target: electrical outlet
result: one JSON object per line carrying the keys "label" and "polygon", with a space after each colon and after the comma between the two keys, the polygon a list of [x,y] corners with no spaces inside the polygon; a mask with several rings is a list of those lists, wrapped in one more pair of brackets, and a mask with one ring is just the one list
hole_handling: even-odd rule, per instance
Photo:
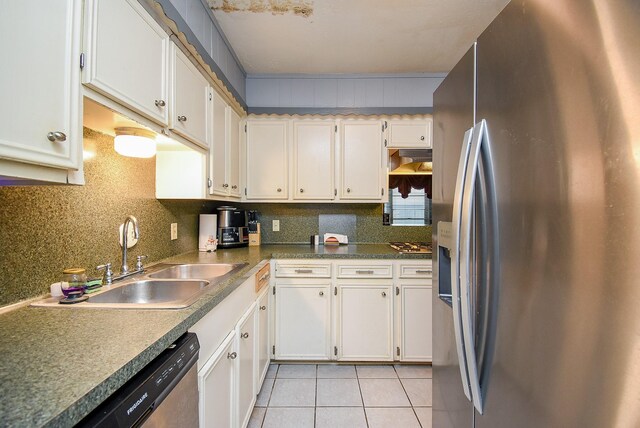
{"label": "electrical outlet", "polygon": [[178,224],[176,223],[171,223],[171,240],[176,240],[178,237]]}
{"label": "electrical outlet", "polygon": [[272,223],[272,231],[276,232],[280,231],[280,221],[278,220],[273,220]]}

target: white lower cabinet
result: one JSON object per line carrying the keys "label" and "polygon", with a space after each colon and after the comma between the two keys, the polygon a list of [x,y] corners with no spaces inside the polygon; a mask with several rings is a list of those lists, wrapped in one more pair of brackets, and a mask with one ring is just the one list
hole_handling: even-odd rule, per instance
{"label": "white lower cabinet", "polygon": [[331,356],[330,352],[331,288],[331,282],[305,282],[294,281],[290,282],[277,282],[275,299],[276,303],[275,332],[275,359],[310,360],[329,360]]}
{"label": "white lower cabinet", "polygon": [[367,284],[359,283],[337,285],[337,308],[338,314],[337,323],[337,354],[338,360],[370,361],[393,361],[393,284],[372,284],[370,280]]}
{"label": "white lower cabinet", "polygon": [[248,423],[256,399],[255,382],[255,373],[256,369],[255,364],[256,336],[256,304],[254,303],[239,322],[236,328],[236,332],[238,355],[238,421],[240,427],[245,427]]}
{"label": "white lower cabinet", "polygon": [[259,387],[266,376],[270,361],[269,336],[269,308],[270,304],[269,299],[269,294],[270,288],[266,287],[264,291],[258,299],[257,304],[257,322],[257,346],[256,357],[257,363],[256,384],[255,388],[256,392],[259,392]]}
{"label": "white lower cabinet", "polygon": [[399,285],[400,308],[400,336],[398,345],[400,349],[400,359],[403,361],[431,361],[432,357],[432,313],[430,309],[432,306],[432,287],[414,282],[410,284],[403,284]]}
{"label": "white lower cabinet", "polygon": [[234,416],[235,404],[235,380],[237,368],[236,334],[233,330],[223,342],[214,354],[198,372],[200,426],[210,428],[227,428],[235,426]]}
{"label": "white lower cabinet", "polygon": [[430,362],[432,358],[432,307],[431,260],[325,260],[279,260],[271,262],[276,279],[274,300],[275,322],[274,329],[275,360],[401,361],[420,362]]}

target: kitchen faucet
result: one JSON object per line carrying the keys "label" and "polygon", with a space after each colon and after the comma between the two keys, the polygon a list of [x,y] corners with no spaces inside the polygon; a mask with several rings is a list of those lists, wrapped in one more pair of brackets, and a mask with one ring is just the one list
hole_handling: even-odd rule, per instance
{"label": "kitchen faucet", "polygon": [[129,273],[129,269],[127,263],[127,257],[128,235],[128,230],[129,224],[133,223],[134,231],[134,238],[137,239],[139,238],[139,228],[137,218],[131,215],[130,215],[125,219],[123,226],[122,235],[122,259],[121,276],[125,276]]}

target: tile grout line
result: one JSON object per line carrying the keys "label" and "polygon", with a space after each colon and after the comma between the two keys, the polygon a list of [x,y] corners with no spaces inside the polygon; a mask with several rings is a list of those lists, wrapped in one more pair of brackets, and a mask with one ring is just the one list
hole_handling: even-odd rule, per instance
{"label": "tile grout line", "polygon": [[314,415],[314,428],[316,428],[317,424],[317,410],[318,390],[318,366],[316,363],[315,368],[315,388]]}
{"label": "tile grout line", "polygon": [[395,365],[394,364],[393,368],[396,373],[397,376],[403,390],[411,406],[411,409],[420,427],[423,428],[420,419],[419,419],[414,407],[413,403],[406,390],[401,378],[400,377]]}
{"label": "tile grout line", "polygon": [[358,387],[359,389],[362,402],[362,407],[365,418],[365,423],[367,427],[368,428],[369,428],[369,426],[367,414],[361,387],[360,382],[360,378],[358,374],[357,365],[354,365],[354,369],[356,373],[356,379],[358,383]]}
{"label": "tile grout line", "polygon": [[277,378],[277,374],[279,370],[280,366],[279,363],[276,368],[276,372],[274,373],[273,384],[269,393],[269,397],[266,404],[265,411],[262,422],[260,426],[263,427],[266,420],[266,415],[269,409],[270,402],[273,394],[273,390],[275,389],[275,385]]}

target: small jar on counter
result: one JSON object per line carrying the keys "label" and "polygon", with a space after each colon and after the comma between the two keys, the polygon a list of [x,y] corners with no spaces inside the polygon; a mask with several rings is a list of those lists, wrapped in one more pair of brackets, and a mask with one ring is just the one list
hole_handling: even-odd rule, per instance
{"label": "small jar on counter", "polygon": [[69,268],[64,270],[61,285],[62,293],[68,298],[81,297],[85,292],[87,280],[86,271],[84,268]]}

